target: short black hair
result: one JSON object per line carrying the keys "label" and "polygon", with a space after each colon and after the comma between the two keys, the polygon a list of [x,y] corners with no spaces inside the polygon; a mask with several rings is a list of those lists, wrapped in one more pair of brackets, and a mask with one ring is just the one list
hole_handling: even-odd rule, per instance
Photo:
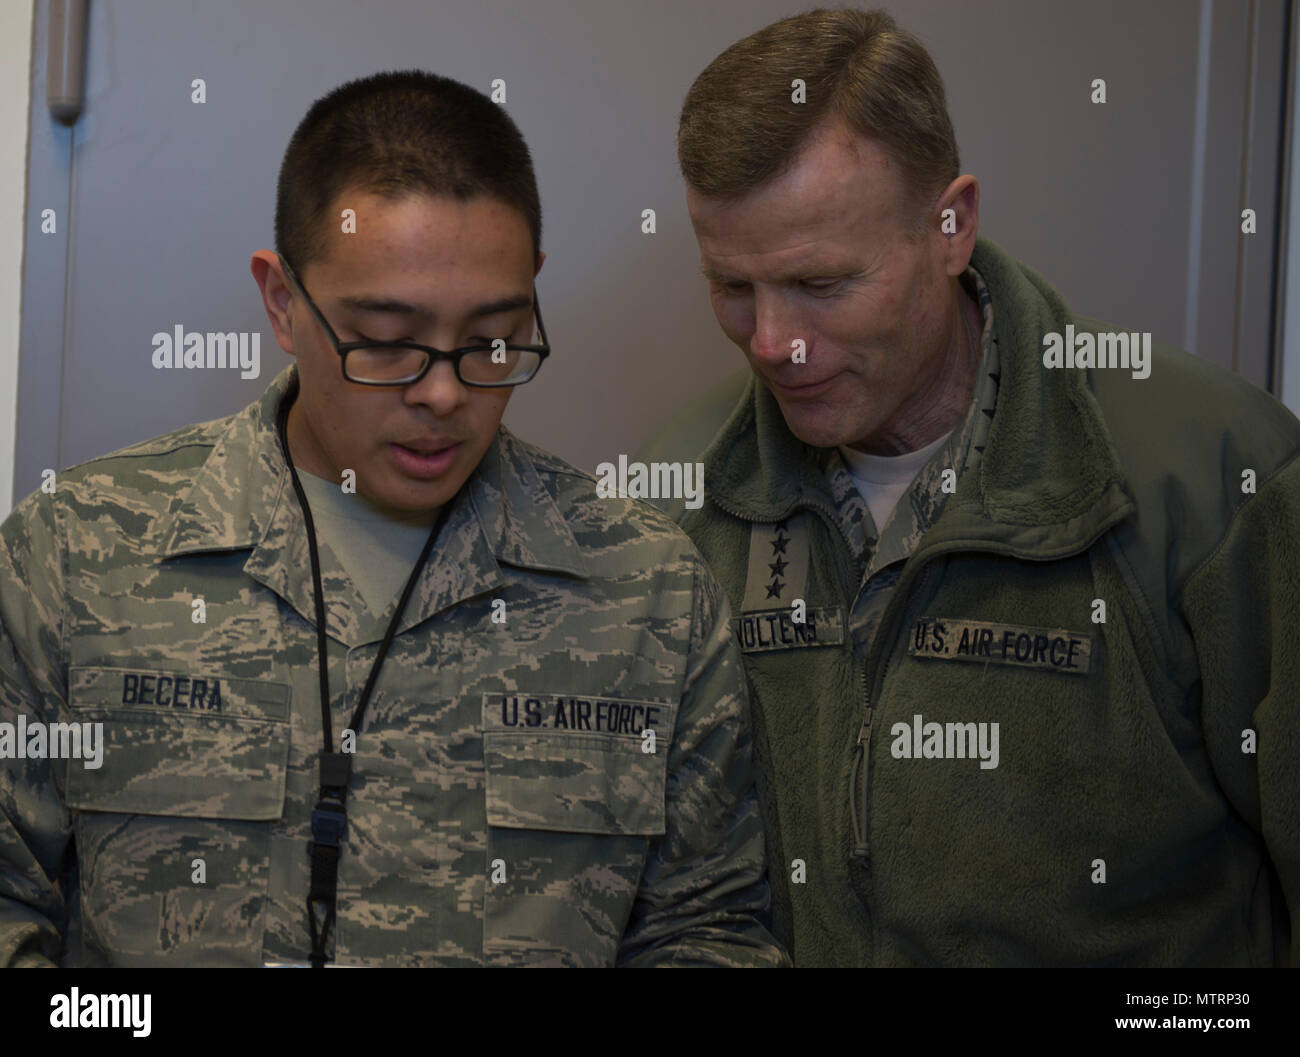
{"label": "short black hair", "polygon": [[297,127],[286,150],[279,173],[274,224],[277,250],[300,274],[310,261],[325,256],[327,223],[338,222],[325,214],[344,190],[357,189],[396,199],[415,192],[464,200],[485,194],[519,210],[531,231],[535,261],[541,250],[541,208],[531,157],[520,131],[502,107],[464,83],[419,70],[384,72],[347,82],[315,102]]}

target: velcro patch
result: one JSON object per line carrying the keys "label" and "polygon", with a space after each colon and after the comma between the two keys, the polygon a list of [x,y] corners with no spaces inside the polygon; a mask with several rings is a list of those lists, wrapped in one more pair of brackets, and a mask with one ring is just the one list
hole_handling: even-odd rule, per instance
{"label": "velcro patch", "polygon": [[921,658],[1001,664],[1075,674],[1088,674],[1094,637],[1090,634],[1063,629],[935,617],[928,617],[917,621],[913,628],[908,647],[909,655]]}
{"label": "velcro patch", "polygon": [[745,596],[740,609],[746,613],[784,604],[789,606],[795,599],[806,599],[809,559],[808,513],[799,512],[776,524],[756,523],[751,529]]}
{"label": "velcro patch", "polygon": [[843,644],[844,640],[844,625],[841,606],[808,607],[803,611],[804,621],[796,621],[793,607],[787,607],[744,611],[736,621],[738,638],[743,652],[748,653]]}
{"label": "velcro patch", "polygon": [[484,693],[482,716],[484,732],[523,732],[548,731],[629,735],[639,736],[647,729],[654,729],[661,735],[671,730],[674,707],[671,703],[549,694],[533,694],[517,691]]}

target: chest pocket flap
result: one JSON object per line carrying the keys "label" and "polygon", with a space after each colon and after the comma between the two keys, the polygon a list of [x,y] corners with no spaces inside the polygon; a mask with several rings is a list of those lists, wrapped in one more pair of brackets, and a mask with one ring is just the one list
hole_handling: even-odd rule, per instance
{"label": "chest pocket flap", "polygon": [[102,757],[98,768],[72,764],[67,771],[66,805],[71,809],[149,815],[259,821],[282,817],[289,745],[290,688],[287,684],[171,671],[80,666],[69,671],[68,701],[77,721],[102,724]]}
{"label": "chest pocket flap", "polygon": [[494,827],[616,835],[661,836],[665,831],[665,788],[667,759],[676,713],[676,704],[636,700],[509,692],[483,695],[483,732],[487,824]]}

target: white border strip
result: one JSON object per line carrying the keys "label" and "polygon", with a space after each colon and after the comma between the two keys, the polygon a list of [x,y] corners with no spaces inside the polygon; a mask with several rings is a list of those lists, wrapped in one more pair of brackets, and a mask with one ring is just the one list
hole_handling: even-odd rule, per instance
{"label": "white border strip", "polygon": [[34,7],[34,0],[8,0],[0,5],[0,520],[9,514],[14,483],[22,273],[26,208],[26,180],[28,164],[30,93]]}

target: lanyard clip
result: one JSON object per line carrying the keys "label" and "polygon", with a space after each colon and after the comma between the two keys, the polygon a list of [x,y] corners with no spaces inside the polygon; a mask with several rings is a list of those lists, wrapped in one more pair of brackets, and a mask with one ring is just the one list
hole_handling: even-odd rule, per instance
{"label": "lanyard clip", "polygon": [[333,850],[333,859],[337,859],[339,846],[346,828],[346,812],[345,801],[351,766],[351,754],[332,752],[322,754],[320,765],[320,796],[311,816],[312,842],[312,853],[314,858],[316,844]]}
{"label": "lanyard clip", "polygon": [[312,839],[308,847],[311,866],[309,904],[314,904],[321,910],[327,909],[321,904],[328,904],[328,910],[332,913],[337,884],[337,872],[342,839],[346,829],[346,810],[342,799],[323,794],[312,813],[311,820]]}
{"label": "lanyard clip", "polygon": [[321,783],[320,796],[311,815],[312,841],[308,843],[311,868],[307,905],[312,945],[311,965],[319,968],[328,960],[326,948],[335,920],[338,864],[341,852],[341,842],[346,830],[346,796],[351,763],[351,755],[340,753],[324,753],[320,761]]}
{"label": "lanyard clip", "polygon": [[312,846],[321,845],[337,850],[346,829],[346,810],[341,800],[333,797],[323,797],[318,802],[311,815]]}

